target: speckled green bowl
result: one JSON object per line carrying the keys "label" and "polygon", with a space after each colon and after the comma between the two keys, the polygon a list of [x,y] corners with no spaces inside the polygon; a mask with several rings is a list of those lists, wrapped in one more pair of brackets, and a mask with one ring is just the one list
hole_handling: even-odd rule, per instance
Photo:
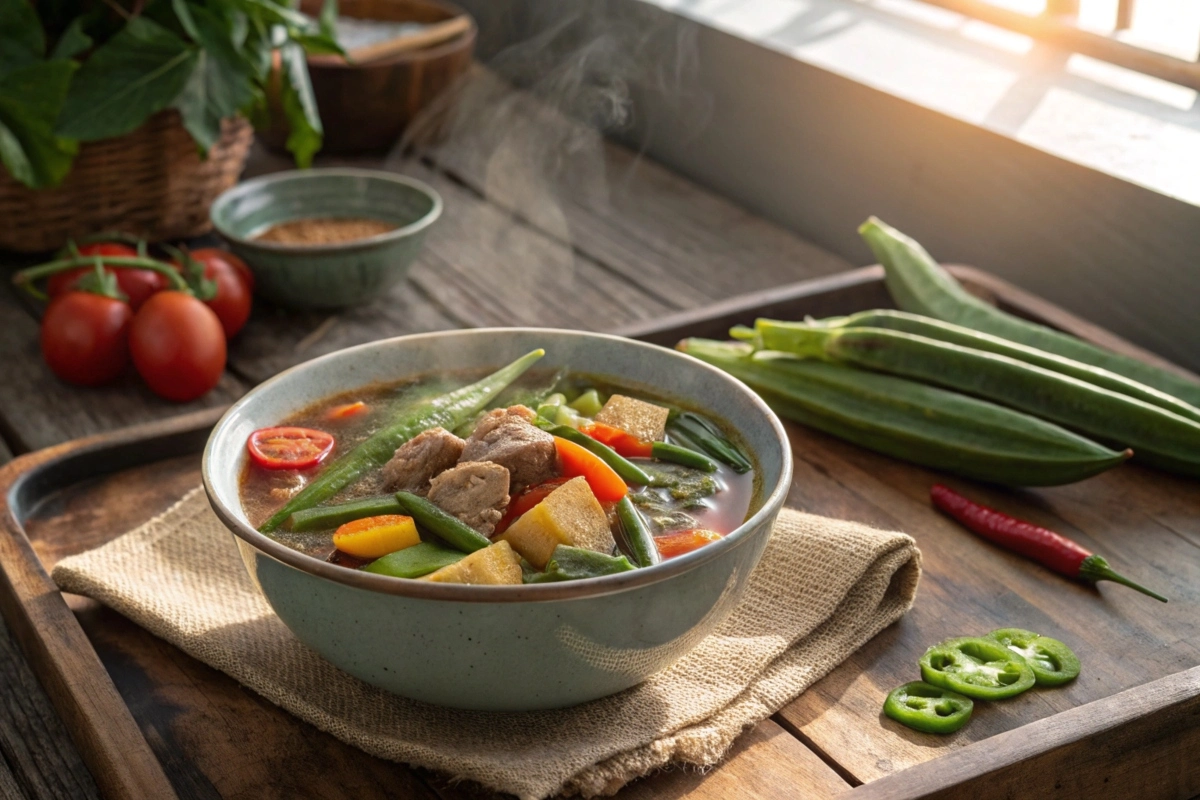
{"label": "speckled green bowl", "polygon": [[[423,242],[426,232],[442,213],[442,199],[432,188],[418,180],[388,172],[347,168],[288,171],[246,181],[223,193],[211,206],[210,215],[217,231],[229,242],[231,249],[246,261],[255,275],[257,293],[276,305],[298,309],[344,307],[373,301],[405,277]],[[396,229],[380,235],[354,241],[320,245],[294,245],[259,241],[254,238],[275,224],[298,219],[319,217],[370,218],[396,224]]]}

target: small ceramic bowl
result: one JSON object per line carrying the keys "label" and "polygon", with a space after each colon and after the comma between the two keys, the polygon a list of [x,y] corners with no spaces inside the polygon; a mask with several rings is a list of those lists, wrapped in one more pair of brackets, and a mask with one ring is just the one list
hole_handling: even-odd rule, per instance
{"label": "small ceramic bowl", "polygon": [[[418,180],[388,172],[347,168],[296,170],[264,176],[241,183],[218,197],[209,211],[216,230],[228,241],[232,250],[246,261],[254,273],[257,293],[274,304],[295,309],[344,307],[373,301],[405,277],[422,244],[427,231],[442,213],[442,199],[432,188]],[[328,244],[286,244],[255,239],[273,225],[300,218],[372,218],[397,225],[396,229],[368,238]]]}
{"label": "small ceramic bowl", "polygon": [[[764,548],[791,482],[791,456],[783,426],[764,402],[741,382],[691,357],[672,350],[614,336],[548,329],[476,329],[409,336],[364,344],[305,362],[258,386],[231,407],[212,432],[203,457],[203,480],[212,507],[234,536],[249,573],[279,617],[298,638],[341,669],[379,688],[423,701],[468,709],[517,711],[569,706],[624,690],[676,661],[719,625],[735,607]],[[604,577],[559,583],[516,586],[472,586],[406,580],[349,569],[307,556],[257,532],[248,522],[239,500],[239,483],[247,455],[245,443],[252,430],[278,424],[290,414],[334,394],[376,381],[391,381],[439,370],[495,368],[540,346],[547,352],[537,368],[564,367],[662,395],[701,409],[728,424],[753,456],[757,473],[749,517],[740,527],[715,543],[652,567]]]}

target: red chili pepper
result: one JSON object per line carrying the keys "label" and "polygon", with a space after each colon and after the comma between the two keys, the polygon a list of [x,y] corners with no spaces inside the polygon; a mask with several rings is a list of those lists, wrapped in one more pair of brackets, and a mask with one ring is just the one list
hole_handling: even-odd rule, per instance
{"label": "red chili pepper", "polygon": [[1103,557],[1093,554],[1078,544],[1052,531],[1008,515],[972,501],[943,485],[937,484],[931,488],[931,500],[936,507],[982,537],[1009,550],[1025,556],[1065,576],[1093,584],[1104,579],[1127,586],[1165,603],[1167,599],[1137,584],[1113,571]]}

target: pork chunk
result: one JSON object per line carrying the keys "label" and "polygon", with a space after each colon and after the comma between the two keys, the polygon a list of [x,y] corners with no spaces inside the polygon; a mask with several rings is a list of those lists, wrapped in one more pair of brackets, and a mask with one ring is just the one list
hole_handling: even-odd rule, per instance
{"label": "pork chunk", "polygon": [[427,498],[441,509],[486,536],[490,537],[509,502],[510,477],[507,468],[495,463],[466,461],[433,477]]}
{"label": "pork chunk", "polygon": [[556,450],[553,436],[532,424],[533,412],[524,406],[514,406],[507,409],[493,410],[483,417],[468,440],[459,461],[489,461],[505,467],[510,474],[510,491],[515,493],[556,476],[558,471]]}
{"label": "pork chunk", "polygon": [[431,478],[455,465],[464,451],[465,441],[439,426],[421,433],[398,448],[393,456],[383,467],[384,488],[389,491],[405,491],[423,495],[428,489]]}

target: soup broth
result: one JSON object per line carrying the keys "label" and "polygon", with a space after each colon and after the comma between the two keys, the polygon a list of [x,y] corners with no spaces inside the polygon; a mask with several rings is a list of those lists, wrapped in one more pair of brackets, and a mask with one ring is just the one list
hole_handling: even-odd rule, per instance
{"label": "soup broth", "polygon": [[[461,460],[410,489],[470,523],[477,519],[433,485],[459,467],[477,469],[481,475],[466,475],[463,492],[487,489],[481,482],[502,471],[497,462],[507,463],[505,498],[484,511],[477,528],[494,543],[510,539],[530,583],[532,549],[517,533],[534,525],[523,517],[548,514],[553,502],[546,499],[569,480],[564,455],[576,452],[544,431],[567,433],[554,425],[565,424],[595,437],[618,429],[598,421],[604,418],[623,420],[609,412],[623,402],[660,419],[676,402],[589,376],[542,370],[528,372],[505,390],[485,409],[454,431],[437,434],[462,451]],[[293,470],[262,462],[253,445],[241,478],[241,501],[252,525],[261,526],[326,469],[384,428],[408,408],[484,377],[482,372],[457,372],[369,386],[325,399],[280,422],[277,430],[309,430],[332,436],[332,447],[317,465]],[[709,541],[731,532],[745,522],[755,498],[756,470],[739,471],[714,459],[711,472],[658,458],[649,453],[655,446],[626,435],[636,452],[626,460],[652,477],[652,485],[627,484],[625,493],[658,546],[669,538],[673,549],[693,531],[711,532]],[[552,475],[542,474],[537,485],[520,485],[525,467],[504,457],[479,467],[463,466],[470,455],[492,445],[508,451],[496,432],[511,429],[519,446],[549,443]],[[377,559],[347,552],[337,544],[344,532],[336,525],[295,532],[285,526],[269,533],[281,543],[312,556],[357,569]],[[389,499],[395,490],[395,469],[390,465],[370,470],[320,505],[328,508],[367,498]],[[615,502],[595,492],[616,547],[602,555],[618,558],[630,548],[627,534],[619,520]],[[705,458],[701,448],[668,426],[659,442],[692,448]],[[546,506],[510,519],[514,510],[534,498]],[[567,544],[573,532],[545,524]],[[417,444],[415,440],[397,450],[396,459]],[[446,544],[421,530],[420,540]],[[498,427],[484,436],[477,435],[493,423]],[[584,474],[589,488],[596,486],[591,474]],[[713,419],[711,423],[728,436],[725,427]]]}

